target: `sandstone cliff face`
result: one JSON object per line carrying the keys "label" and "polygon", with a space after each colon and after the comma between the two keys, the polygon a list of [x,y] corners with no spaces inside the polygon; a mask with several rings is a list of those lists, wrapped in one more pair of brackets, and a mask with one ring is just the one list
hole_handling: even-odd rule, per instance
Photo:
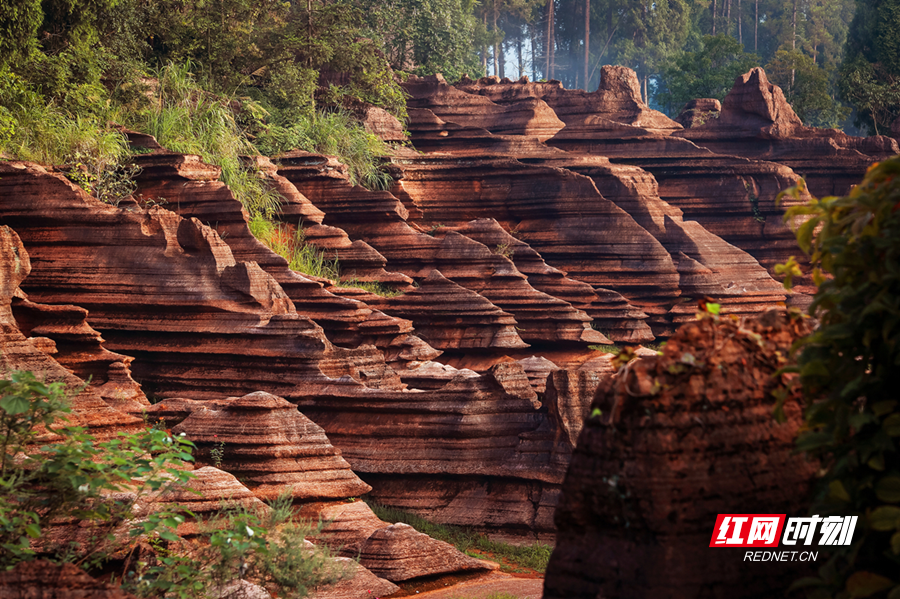
{"label": "sandstone cliff face", "polygon": [[[297,312],[319,297],[332,304],[351,301],[353,309],[380,314],[364,303],[331,294],[319,281],[293,287],[292,296],[261,265],[294,277],[265,247],[254,245],[240,229],[240,211],[234,212],[232,234],[226,237],[236,249],[195,218],[188,220],[162,207],[108,206],[88,197],[59,175],[26,163],[3,163],[0,221],[22,226],[24,238],[39,265],[27,282],[32,301],[79,305],[87,311],[87,322],[103,334],[104,348],[135,359],[130,366],[157,397],[212,401],[262,390],[285,397],[325,431],[356,473],[388,482],[439,477],[450,488],[462,489],[473,475],[485,480],[504,479],[516,492],[518,501],[495,504],[481,500],[481,509],[500,510],[492,525],[536,523],[532,492],[556,494],[572,446],[553,435],[558,426],[538,402],[521,367],[501,364],[485,375],[415,360],[412,354],[394,370],[375,346],[344,348],[333,345],[315,321]],[[478,248],[471,259],[503,267],[497,289],[518,289],[543,303],[516,309],[520,313],[531,314],[537,334],[554,339],[570,334],[581,346],[604,337],[587,326],[589,318],[562,301],[534,290],[507,259],[456,233],[450,243],[417,232],[401,222],[415,240],[427,240],[436,254],[462,255],[454,247]],[[293,469],[293,458],[275,459],[271,451],[294,455],[299,447],[266,438],[268,448],[250,443],[243,464],[231,464],[265,497],[304,480],[325,489],[329,480],[314,481],[317,470]],[[509,318],[483,295],[463,291],[498,320],[498,344],[511,335]],[[192,426],[202,416],[171,412],[170,399],[150,410],[180,426]],[[216,202],[197,192],[194,205],[204,197],[210,214],[234,209],[234,199],[220,189]],[[431,353],[397,335],[399,355],[408,348],[432,358],[435,351],[420,341]],[[357,480],[355,489],[341,488],[324,496],[360,494],[367,486]],[[235,415],[235,421],[253,421],[262,412],[251,410]],[[235,251],[257,256],[258,262],[238,262]],[[457,278],[474,286],[478,279],[471,273]],[[243,444],[235,437],[225,445],[237,451]],[[189,189],[203,181],[181,179],[181,185]],[[213,403],[205,415],[229,410]],[[539,527],[553,526],[546,515]],[[194,433],[200,435],[207,425],[200,423]],[[517,307],[515,294],[505,300]],[[204,452],[210,440],[199,440]],[[391,322],[411,322],[387,316]],[[490,333],[476,329],[475,337]],[[172,155],[156,156],[171,162]],[[365,321],[354,326],[363,332]]]}
{"label": "sandstone cliff face", "polygon": [[[35,304],[27,300],[20,287],[32,271],[31,259],[17,233],[5,224],[0,229],[0,369],[5,377],[14,371],[29,371],[35,373],[44,383],[61,382],[71,389],[81,389],[71,399],[73,413],[70,419],[72,425],[86,427],[97,437],[103,439],[115,436],[119,430],[133,430],[142,423],[140,419],[115,408],[150,405],[128,374],[126,358],[104,350],[99,344],[99,334],[85,323],[83,312],[72,306],[47,306]],[[25,336],[14,316],[13,303],[26,305],[40,313],[62,313],[69,316],[67,326],[49,326],[37,332],[46,334],[48,330],[68,336],[84,361],[98,363],[101,371],[105,368],[118,374],[100,384],[90,386],[51,357],[58,352],[55,341],[45,336]],[[123,386],[122,394],[104,387],[117,381]],[[112,405],[104,400],[104,395],[111,398]],[[66,352],[71,359],[75,352]]]}
{"label": "sandstone cliff face", "polygon": [[682,326],[658,355],[637,359],[600,384],[591,408],[600,414],[587,419],[566,477],[557,514],[558,542],[547,572],[544,598],[645,597],[763,597],[781,593],[798,575],[797,569],[764,569],[740,562],[733,553],[707,548],[717,513],[794,513],[802,512],[817,466],[794,452],[794,438],[802,419],[795,388],[783,407],[788,421],[779,425],[772,417],[774,389],[791,383],[785,376],[773,377],[794,339],[810,330],[808,321],[774,311],[747,321],[708,318]]}
{"label": "sandstone cliff face", "polygon": [[819,197],[830,195],[845,195],[853,185],[859,182],[870,164],[900,152],[896,140],[883,136],[856,138],[834,129],[821,129],[804,126],[787,102],[781,89],[769,82],[762,68],[755,68],[736,79],[734,87],[725,98],[718,118],[708,119],[704,124],[675,134],[682,136],[719,153],[779,162],[803,174],[812,193]]}

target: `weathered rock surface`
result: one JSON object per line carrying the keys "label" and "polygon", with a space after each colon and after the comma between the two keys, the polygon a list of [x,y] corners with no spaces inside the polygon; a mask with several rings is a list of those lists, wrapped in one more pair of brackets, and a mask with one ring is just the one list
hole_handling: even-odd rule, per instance
{"label": "weathered rock surface", "polygon": [[133,595],[124,592],[112,584],[96,580],[79,568],[69,563],[60,565],[43,560],[19,563],[14,569],[7,571],[0,571],[0,597],[7,599],[135,599]]}
{"label": "weathered rock surface", "polygon": [[12,312],[17,326],[38,348],[76,376],[89,384],[107,404],[120,411],[138,414],[150,405],[138,384],[131,378],[130,365],[134,358],[108,351],[100,334],[87,323],[87,311],[77,306],[38,304],[30,301],[21,293],[12,298]]}
{"label": "weathered rock surface", "polygon": [[[680,125],[659,112],[651,109],[642,101],[637,77],[633,70],[620,66],[604,65],[601,69],[600,82],[596,92],[565,89],[559,81],[529,83],[525,78],[516,82],[504,82],[490,76],[474,81],[464,79],[456,84],[457,88],[466,92],[483,96],[501,105],[513,106],[530,99],[540,99],[547,103],[566,126],[557,136],[577,137],[583,134],[594,135],[598,129],[597,124],[601,122],[608,135],[628,136],[645,134],[649,132],[666,134],[682,129]],[[437,116],[456,122],[451,114],[426,106],[434,111]]]}
{"label": "weathered rock surface", "polygon": [[374,532],[362,545],[360,549],[359,563],[377,576],[384,578],[393,582],[404,581],[423,576],[471,570],[490,570],[498,568],[497,564],[469,557],[460,552],[448,543],[436,540],[416,531],[413,527],[402,523],[398,523]]}
{"label": "weathered rock surface", "polygon": [[439,269],[444,277],[481,295],[502,310],[512,314],[518,324],[520,336],[525,343],[540,342],[599,343],[602,339],[589,326],[590,318],[563,301],[536,290],[507,258],[464,236],[435,227],[432,236],[413,229],[408,223],[409,213],[400,200],[389,192],[372,192],[360,187],[352,187],[344,174],[332,167],[326,157],[300,152],[292,152],[281,157],[280,172],[299,188],[313,203],[326,212],[326,223],[342,227],[352,238],[363,239],[388,259],[391,268],[419,280],[426,278],[434,269]]}
{"label": "weathered rock surface", "polygon": [[787,102],[781,89],[769,82],[763,69],[757,67],[736,79],[734,86],[724,100],[719,118],[709,120],[704,124],[676,133],[716,152],[778,162],[803,175],[811,192],[818,197],[829,195],[845,195],[853,185],[859,182],[872,162],[900,153],[897,141],[886,136],[854,137],[834,129],[823,129],[804,126]]}
{"label": "weathered rock surface", "polygon": [[704,124],[712,119],[717,119],[722,109],[721,103],[718,99],[710,98],[696,99],[687,102],[675,120],[686,129]]}
{"label": "weathered rock surface", "polygon": [[645,597],[695,597],[701,594],[719,597],[760,597],[781,593],[798,575],[797,570],[764,568],[741,562],[728,552],[708,550],[711,528],[717,513],[800,513],[817,466],[794,452],[794,439],[802,417],[794,387],[783,407],[788,421],[780,425],[772,418],[775,388],[790,384],[789,375],[772,376],[785,362],[784,356],[795,339],[811,330],[808,322],[773,310],[759,318],[742,321],[708,318],[682,326],[658,355],[637,359],[599,387],[592,406],[603,413],[586,420],[568,473],[557,513],[558,542],[547,572],[544,598]]}
{"label": "weathered rock surface", "polygon": [[[14,316],[12,306],[14,302],[31,304],[19,288],[32,271],[31,259],[17,233],[4,224],[0,228],[0,371],[6,377],[14,371],[29,371],[35,373],[39,379],[45,382],[63,382],[68,389],[80,390],[70,398],[73,413],[69,416],[71,425],[87,427],[97,437],[103,439],[114,436],[119,431],[133,430],[142,423],[140,419],[113,408],[103,400],[95,387],[88,385],[49,356],[56,351],[56,343],[45,337],[26,338]],[[80,338],[87,337],[93,342],[99,338],[96,332],[84,325],[83,320],[76,325]],[[101,356],[101,360],[111,354],[98,346],[92,346],[89,353]],[[83,312],[72,306],[62,306],[61,311],[83,317]],[[134,381],[123,376],[123,382],[133,385]],[[40,306],[41,310],[52,311],[54,307]]]}
{"label": "weathered rock surface", "polygon": [[399,587],[391,582],[377,576],[356,561],[348,557],[337,557],[336,562],[349,571],[348,578],[332,585],[316,588],[309,594],[310,599],[364,599],[384,597],[399,591]]}
{"label": "weathered rock surface", "polygon": [[420,282],[418,288],[396,297],[389,298],[369,297],[367,303],[387,313],[412,321],[418,335],[433,347],[443,350],[459,350],[481,348],[517,349],[528,347],[521,339],[516,331],[516,320],[512,315],[501,310],[485,298],[445,278],[437,269]]}
{"label": "weathered rock surface", "polygon": [[[159,410],[171,418],[172,410],[182,410],[187,413],[183,421],[172,428],[174,434],[183,433],[198,446],[195,455],[199,463],[211,463],[214,448],[221,452],[221,468],[236,476],[261,499],[274,499],[286,491],[295,499],[307,500],[343,498],[362,495],[371,489],[351,471],[349,465],[331,444],[322,429],[299,412],[294,404],[264,392],[255,392],[242,397],[198,402],[183,401],[161,401]],[[152,409],[147,412],[153,416],[158,412]]]}
{"label": "weathered rock surface", "polygon": [[[163,206],[186,218],[194,218],[213,227],[230,249],[236,262],[254,262],[275,279],[294,304],[296,309],[322,326],[331,341],[346,347],[356,347],[368,343],[383,349],[412,331],[409,323],[377,312],[359,302],[332,294],[324,289],[321,282],[290,269],[286,260],[268,249],[249,232],[247,212],[225,184],[218,181],[221,169],[204,163],[195,155],[167,154],[137,155],[137,164],[143,168],[137,178],[139,196],[143,198],[165,198]],[[397,273],[387,273],[383,268],[386,260],[363,242],[350,242],[345,233],[332,227],[322,227],[321,222],[324,215],[287,180],[277,174],[275,167],[267,158],[254,156],[253,160],[270,187],[282,197],[279,217],[289,229],[283,233],[288,236],[295,234],[297,225],[304,224],[312,240],[331,256],[336,256],[347,270],[360,280],[377,280],[406,287],[412,280]]]}
{"label": "weathered rock surface", "polygon": [[531,98],[512,105],[498,104],[487,98],[465,93],[447,84],[441,74],[422,77],[412,76],[404,82],[404,88],[410,96],[407,101],[409,108],[427,109],[443,119],[468,127],[481,128],[499,134],[533,136],[543,141],[553,136],[565,125],[545,102],[539,99]]}
{"label": "weathered rock surface", "polygon": [[[646,321],[647,315],[628,303],[624,297],[613,291],[592,286],[567,276],[564,272],[547,264],[538,252],[506,231],[496,220],[491,218],[474,220],[453,229],[458,232],[487,246],[502,249],[504,253],[527,278],[530,284],[541,291],[570,303],[573,307],[586,313],[593,319],[592,326],[615,341],[630,342],[652,341],[653,335]],[[608,343],[599,339],[598,343]]]}
{"label": "weathered rock surface", "polygon": [[345,502],[323,506],[316,511],[318,518],[326,524],[315,540],[323,543],[329,547],[340,552],[342,556],[355,558],[359,555],[360,547],[370,535],[376,531],[392,525],[379,519],[365,501],[354,501],[350,503]]}

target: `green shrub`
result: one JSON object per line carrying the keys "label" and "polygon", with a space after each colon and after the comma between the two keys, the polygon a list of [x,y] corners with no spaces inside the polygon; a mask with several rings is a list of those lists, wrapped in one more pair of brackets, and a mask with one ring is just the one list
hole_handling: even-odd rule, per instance
{"label": "green shrub", "polygon": [[188,544],[176,539],[164,539],[156,544],[157,554],[152,560],[136,562],[122,587],[140,597],[172,597],[180,599],[205,599],[233,581],[243,579],[250,580],[287,599],[303,599],[313,587],[335,583],[351,575],[325,549],[304,547],[305,537],[315,533],[317,529],[297,519],[292,510],[290,497],[286,495],[277,501],[273,509],[267,513],[238,508],[227,510],[200,525],[200,540]]}
{"label": "green shrub", "polygon": [[135,116],[133,126],[156,137],[162,146],[177,152],[197,154],[206,162],[222,168],[222,180],[230,187],[236,198],[242,202],[252,216],[258,214],[271,217],[280,207],[280,197],[262,182],[254,169],[243,164],[239,157],[257,154],[257,150],[237,123],[234,113],[228,101],[204,91],[195,80],[189,63],[178,65],[170,63],[155,72],[157,81],[156,99],[147,110]]}
{"label": "green shrub", "polygon": [[[864,180],[845,197],[813,198],[808,204],[787,210],[786,220],[808,215],[809,219],[796,230],[799,245],[810,257],[813,276],[819,287],[809,312],[820,320],[820,327],[802,342],[798,368],[808,404],[805,413],[805,425],[796,443],[799,449],[822,461],[825,471],[814,506],[817,514],[858,515],[860,519],[853,545],[835,549],[816,579],[802,581],[812,597],[860,597],[877,596],[900,597],[900,402],[900,218],[900,156],[871,167]],[[798,270],[793,258],[787,267],[788,281]],[[787,192],[799,199],[803,183]]]}
{"label": "green shrub", "polygon": [[[99,566],[113,554],[126,554],[125,588],[141,597],[176,597],[180,599],[206,599],[211,591],[243,576],[272,588],[284,597],[303,598],[310,587],[335,582],[348,574],[324,551],[304,548],[304,537],[314,530],[294,516],[289,495],[281,497],[267,514],[236,508],[227,510],[199,525],[201,543],[187,543],[176,534],[178,526],[196,515],[180,506],[136,518],[132,510],[138,501],[180,488],[189,490],[194,474],[184,468],[184,461],[192,461],[190,441],[158,426],[100,441],[80,428],[67,425],[67,416],[71,411],[65,387],[60,383],[44,384],[29,372],[13,372],[8,380],[0,380],[0,569],[8,569],[38,556],[89,567]],[[87,533],[64,545],[45,533],[53,523],[80,521],[79,530]],[[132,562],[132,557],[140,541],[155,549],[153,557]]]}
{"label": "green shrub", "polygon": [[[99,441],[82,428],[68,426],[65,415],[70,412],[66,389],[61,383],[44,384],[27,372],[13,372],[8,380],[0,380],[0,555],[0,568],[7,569],[37,556],[31,540],[41,539],[48,524],[61,519],[74,519],[93,524],[89,540],[78,546],[53,545],[48,539],[43,539],[41,553],[70,561],[76,551],[78,563],[91,563],[122,548],[112,531],[129,520],[134,502],[149,492],[159,492],[169,485],[187,482],[194,476],[178,466],[182,461],[191,460],[191,443],[182,437],[174,437],[164,430],[149,429],[133,434],[121,434],[107,441]],[[129,495],[109,494],[129,490]],[[47,436],[58,441],[46,444]],[[164,520],[171,515],[161,514]]]}

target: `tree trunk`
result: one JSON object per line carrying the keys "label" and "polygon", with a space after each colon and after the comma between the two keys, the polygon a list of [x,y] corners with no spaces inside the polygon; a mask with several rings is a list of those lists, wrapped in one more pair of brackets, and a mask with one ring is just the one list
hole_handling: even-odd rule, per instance
{"label": "tree trunk", "polygon": [[497,33],[498,28],[497,24],[498,20],[498,6],[497,4],[498,0],[494,0],[493,7],[493,31],[495,38],[493,47],[494,65],[494,76],[501,76],[502,68],[500,65],[500,48],[499,50],[500,42]]}
{"label": "tree trunk", "polygon": [[529,25],[530,38],[531,42],[531,56],[532,78],[533,82],[538,80],[537,71],[537,67],[538,63],[537,58],[537,46],[535,29],[533,25]]}
{"label": "tree trunk", "polygon": [[516,43],[517,53],[518,75],[520,79],[524,74],[523,52],[522,43],[522,36],[520,31],[520,34],[517,38]]}
{"label": "tree trunk", "polygon": [[730,27],[731,25],[730,21],[731,5],[731,0],[725,0],[725,8],[726,12],[725,17],[725,32],[727,35],[731,35],[731,31]]}
{"label": "tree trunk", "polygon": [[585,91],[589,91],[589,54],[590,32],[590,0],[585,0],[585,26],[584,49],[584,78],[583,87]]}
{"label": "tree trunk", "polygon": [[759,18],[758,14],[759,0],[755,0],[755,4],[754,33],[754,53],[758,53],[758,30]]}
{"label": "tree trunk", "polygon": [[549,56],[549,79],[555,79],[555,73],[555,11],[554,0],[548,0],[549,12],[549,36],[548,40]]}
{"label": "tree trunk", "polygon": [[551,58],[552,38],[552,26],[553,0],[548,0],[547,5],[547,11],[545,39],[545,65],[544,78],[548,80],[552,78],[550,73],[552,56]]}
{"label": "tree trunk", "polygon": [[[796,50],[796,28],[797,6],[797,0],[793,0],[792,25],[792,50]],[[791,92],[793,93],[794,86],[795,80],[795,69],[791,69]]]}
{"label": "tree trunk", "polygon": [[644,103],[648,105],[649,101],[648,94],[648,75],[645,74],[643,77],[643,99]]}
{"label": "tree trunk", "polygon": [[717,8],[717,0],[713,0],[712,5],[712,35],[715,36],[716,34],[716,30]]}
{"label": "tree trunk", "polygon": [[[482,69],[485,75],[487,74],[488,54],[488,48],[485,44],[482,47]],[[486,32],[487,29],[488,20],[486,8],[483,15],[483,23]]]}
{"label": "tree trunk", "polygon": [[741,45],[742,51],[743,49],[742,26],[742,19],[741,0],[737,0],[737,16],[738,40]]}

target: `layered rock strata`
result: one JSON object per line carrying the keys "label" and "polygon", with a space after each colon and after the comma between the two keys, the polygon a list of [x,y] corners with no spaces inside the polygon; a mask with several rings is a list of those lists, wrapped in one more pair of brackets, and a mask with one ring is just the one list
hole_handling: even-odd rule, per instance
{"label": "layered rock strata", "polygon": [[280,157],[280,172],[293,183],[318,207],[327,213],[326,223],[341,227],[353,238],[365,240],[389,260],[390,267],[418,280],[424,279],[435,269],[440,270],[444,277],[481,295],[502,310],[512,314],[518,324],[520,336],[524,342],[577,343],[586,344],[603,342],[589,326],[590,317],[563,301],[535,290],[507,258],[464,236],[435,227],[429,235],[414,229],[408,224],[409,212],[395,196],[388,192],[374,192],[351,186],[345,175],[332,167],[327,157],[299,152],[294,152]]}
{"label": "layered rock strata", "polygon": [[778,193],[796,182],[797,176],[788,166],[719,153],[685,139],[706,127],[717,127],[720,120],[709,120],[706,125],[683,131],[681,125],[642,103],[635,73],[620,67],[604,67],[599,90],[591,94],[578,90],[566,90],[556,83],[502,83],[488,78],[477,81],[463,81],[458,85],[461,90],[486,97],[496,102],[513,103],[530,98],[541,98],[556,111],[567,126],[546,143],[574,154],[608,157],[613,163],[628,164],[648,171],[657,179],[659,198],[684,211],[684,218],[697,221],[710,232],[750,254],[773,274],[775,264],[785,260],[795,246],[793,235],[781,221],[782,209],[775,204]]}
{"label": "layered rock strata", "polygon": [[[718,513],[765,512],[795,514],[802,512],[817,466],[794,452],[794,439],[802,418],[796,387],[791,387],[790,375],[772,376],[784,363],[792,341],[810,331],[809,322],[774,310],[757,319],[738,321],[708,317],[681,327],[662,350],[662,354],[635,359],[615,377],[602,381],[591,408],[593,414],[585,423],[564,485],[557,515],[558,543],[548,567],[544,598],[614,597],[770,596],[782,592],[800,573],[791,567],[777,570],[735,560],[732,552],[709,550],[711,527]],[[784,425],[772,419],[775,390],[788,389]]]}
{"label": "layered rock strata", "polygon": [[872,163],[900,153],[897,141],[886,136],[853,137],[838,130],[806,127],[796,115],[779,87],[769,82],[764,71],[757,67],[736,78],[734,86],[724,100],[719,117],[676,134],[719,153],[779,162],[802,174],[811,192],[817,196],[844,195],[861,180],[867,169]]}
{"label": "layered rock strata", "polygon": [[[141,425],[141,419],[111,407],[102,397],[97,388],[88,385],[57,362],[51,356],[57,351],[55,342],[45,337],[26,337],[20,329],[12,309],[13,302],[28,302],[19,287],[32,272],[31,259],[17,233],[4,224],[0,228],[0,369],[6,378],[14,371],[30,371],[45,383],[62,383],[69,389],[77,391],[69,397],[72,410],[69,420],[71,425],[87,427],[99,440],[116,436],[117,432],[134,430]],[[79,340],[85,336],[93,341],[100,336],[81,321],[76,326]],[[82,314],[73,306],[64,306],[59,309],[65,313]],[[52,311],[55,307],[41,306],[41,310]],[[44,435],[42,439],[51,440],[53,435]],[[127,378],[128,385],[134,385],[134,381]],[[103,359],[109,357],[104,354],[100,361],[108,365]],[[100,352],[88,352],[95,356]]]}
{"label": "layered rock strata", "polygon": [[499,568],[497,564],[473,558],[461,553],[448,543],[436,540],[416,531],[413,527],[402,523],[398,523],[374,532],[360,547],[359,563],[378,576],[394,582],[398,582],[429,575],[470,570],[489,570]]}
{"label": "layered rock strata", "polygon": [[488,349],[518,349],[527,347],[516,331],[516,320],[512,315],[501,310],[485,298],[445,278],[437,269],[420,282],[418,288],[396,297],[389,298],[369,297],[367,303],[393,315],[412,321],[418,335],[435,348],[445,350]]}
{"label": "layered rock strata", "polygon": [[[649,315],[658,334],[669,334],[666,323],[683,321],[693,317],[693,310],[679,311],[679,297],[693,298],[709,296],[726,306],[725,311],[740,314],[756,313],[786,299],[782,288],[753,257],[722,240],[694,222],[683,220],[681,211],[658,198],[656,180],[641,169],[610,164],[607,160],[544,152],[530,155],[530,162],[542,161],[552,167],[565,166],[566,171],[480,155],[477,168],[452,156],[433,154],[423,157],[395,159],[405,173],[398,185],[412,204],[407,206],[412,215],[414,205],[425,224],[437,222],[452,223],[455,214],[493,217],[503,223],[536,250],[544,260],[598,289],[611,288],[627,297]],[[514,247],[508,239],[498,247]],[[465,233],[477,227],[456,230]],[[610,321],[600,321],[600,329]]]}
{"label": "layered rock strata", "polygon": [[45,560],[19,563],[13,570],[0,572],[0,596],[7,599],[137,599],[132,595],[128,594],[112,584],[95,579],[73,564],[55,564]]}
{"label": "layered rock strata", "polygon": [[[237,262],[254,262],[275,279],[299,311],[321,325],[331,341],[341,346],[354,347],[368,343],[384,349],[412,331],[408,322],[390,318],[359,302],[337,296],[324,289],[321,282],[290,269],[287,261],[267,248],[250,233],[247,212],[225,184],[218,181],[222,169],[203,163],[197,156],[166,153],[137,155],[136,160],[142,170],[136,179],[138,186],[137,195],[144,204],[152,200],[186,218],[195,218],[213,228],[227,244]],[[269,187],[281,197],[279,216],[287,228],[281,233],[287,237],[297,235],[298,227],[329,255],[335,257],[360,280],[377,280],[406,287],[412,280],[397,273],[387,273],[383,268],[387,260],[363,242],[351,242],[341,230],[320,226],[324,214],[310,203],[289,181],[279,176],[269,159],[258,157],[252,160]]]}
{"label": "layered rock strata", "polygon": [[197,447],[195,455],[199,463],[219,462],[221,468],[236,476],[261,499],[273,500],[285,492],[297,500],[337,499],[362,495],[371,489],[354,474],[338,450],[333,447],[322,429],[299,412],[294,404],[265,392],[255,392],[239,398],[203,401],[180,399],[165,400],[147,410],[151,417],[163,418],[175,434],[184,433]]}
{"label": "layered rock strata", "polygon": [[549,513],[572,447],[552,433],[559,425],[541,408],[522,368],[513,364],[500,364],[484,375],[421,363],[407,380],[421,386],[419,390],[401,390],[404,384],[374,347],[343,349],[332,346],[317,323],[297,313],[294,303],[277,282],[254,262],[237,262],[230,248],[211,228],[157,206],[143,209],[107,206],[90,197],[56,173],[25,163],[0,163],[0,222],[21,225],[23,239],[39,266],[25,282],[33,302],[82,305],[88,312],[87,322],[102,334],[108,349],[134,358],[134,373],[157,397],[213,400],[265,390],[301,406],[305,415],[324,429],[356,473],[384,484],[400,483],[411,496],[437,477],[451,494],[466,493],[473,476],[483,485],[502,480],[511,494],[497,502],[480,498],[480,509],[493,511],[490,526],[551,528]]}

